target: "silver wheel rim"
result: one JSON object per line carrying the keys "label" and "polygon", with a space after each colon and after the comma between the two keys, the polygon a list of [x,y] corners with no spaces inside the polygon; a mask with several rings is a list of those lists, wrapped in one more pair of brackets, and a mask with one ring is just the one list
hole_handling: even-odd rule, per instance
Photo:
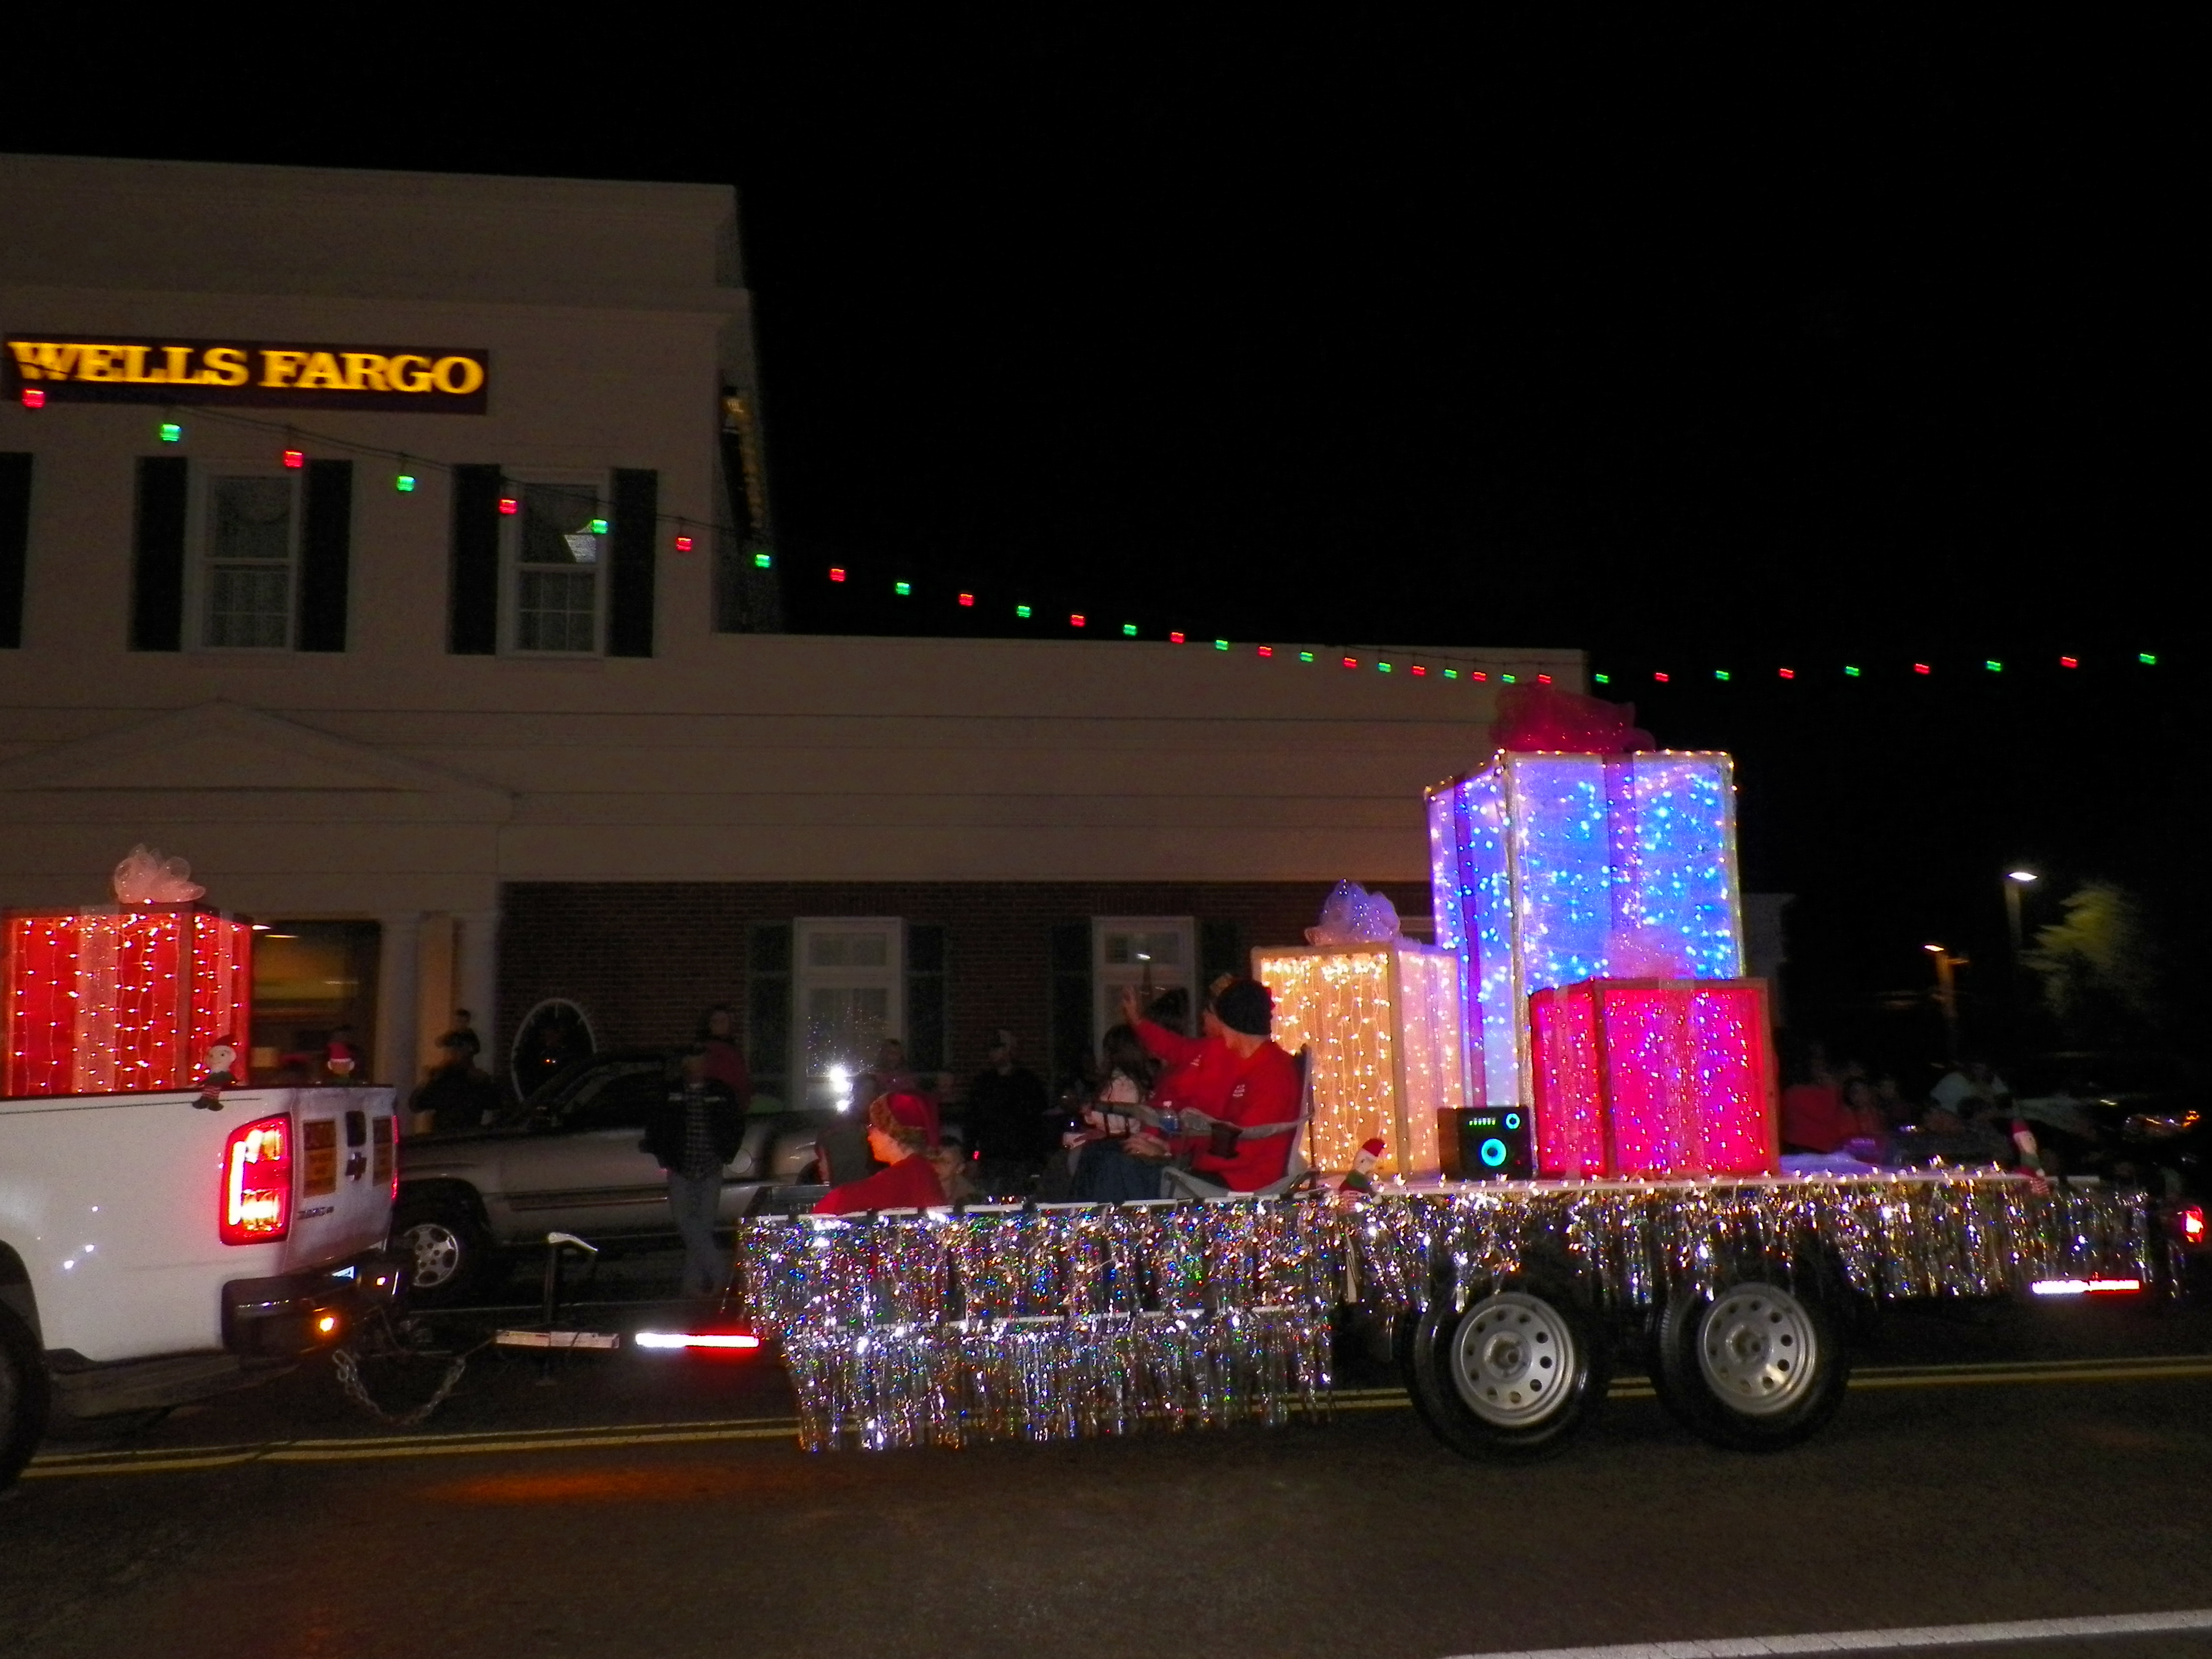
{"label": "silver wheel rim", "polygon": [[1768,1417],[1790,1409],[1814,1388],[1821,1361],[1815,1325],[1804,1305],[1789,1292],[1767,1284],[1745,1284],[1716,1293],[1699,1321],[1697,1334],[1698,1362],[1706,1386],[1728,1408],[1747,1416]]}
{"label": "silver wheel rim", "polygon": [[465,1249],[459,1234],[444,1224],[423,1221],[404,1231],[399,1242],[412,1253],[413,1282],[418,1289],[431,1290],[446,1284],[458,1273]]}
{"label": "silver wheel rim", "polygon": [[1451,1376],[1461,1401],[1481,1420],[1502,1428],[1525,1428],[1546,1420],[1564,1407],[1577,1361],[1572,1330],[1557,1310],[1543,1299],[1518,1291],[1496,1293],[1470,1307],[1462,1319],[1452,1343]]}

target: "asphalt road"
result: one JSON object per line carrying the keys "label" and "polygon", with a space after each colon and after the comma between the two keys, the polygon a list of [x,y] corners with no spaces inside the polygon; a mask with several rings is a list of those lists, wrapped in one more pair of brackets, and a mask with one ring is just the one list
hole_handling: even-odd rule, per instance
{"label": "asphalt road", "polygon": [[[1975,1320],[1908,1314],[1881,1331],[1841,1416],[1820,1440],[1777,1458],[1728,1455],[1691,1438],[1629,1383],[1589,1434],[1550,1463],[1498,1468],[1450,1455],[1369,1375],[1329,1424],[1071,1445],[809,1457],[791,1443],[789,1398],[771,1365],[579,1355],[545,1384],[531,1358],[481,1355],[430,1422],[405,1431],[374,1422],[343,1396],[325,1364],[124,1437],[58,1439],[0,1510],[0,1650],[27,1656],[377,1656],[1000,1655],[1452,1656],[1571,1646],[2212,1608],[2207,1475],[2212,1469],[2212,1318],[2082,1306]],[[2090,1659],[2212,1653],[2212,1631],[1949,1649]],[[391,1399],[421,1398],[444,1367],[434,1358],[371,1370]],[[650,1310],[603,1310],[635,1327]]]}

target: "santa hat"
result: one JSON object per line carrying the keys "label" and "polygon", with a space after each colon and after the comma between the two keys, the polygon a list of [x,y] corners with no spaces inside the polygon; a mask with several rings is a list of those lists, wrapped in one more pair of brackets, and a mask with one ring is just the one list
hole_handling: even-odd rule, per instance
{"label": "santa hat", "polygon": [[927,1133],[930,1120],[928,1103],[921,1096],[903,1091],[878,1096],[867,1106],[869,1125],[887,1133],[902,1128]]}
{"label": "santa hat", "polygon": [[1386,1146],[1386,1141],[1380,1136],[1370,1139],[1363,1143],[1359,1150],[1364,1152],[1378,1159],[1383,1156]]}

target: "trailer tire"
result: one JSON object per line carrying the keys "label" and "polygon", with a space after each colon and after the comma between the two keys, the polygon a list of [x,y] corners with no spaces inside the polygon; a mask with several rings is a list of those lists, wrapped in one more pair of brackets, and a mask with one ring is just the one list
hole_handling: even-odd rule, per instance
{"label": "trailer tire", "polygon": [[10,1485],[30,1459],[46,1431],[50,1409],[50,1388],[41,1349],[26,1324],[9,1308],[0,1305],[0,1490]]}
{"label": "trailer tire", "polygon": [[1542,1275],[1504,1280],[1460,1311],[1443,1303],[1425,1310],[1413,1329],[1407,1365],[1409,1390],[1424,1423],[1453,1449],[1472,1458],[1524,1461],[1557,1452],[1588,1424],[1606,1395],[1609,1368],[1601,1332],[1564,1283]]}
{"label": "trailer tire", "polygon": [[1711,1284],[1683,1285],[1669,1297],[1655,1328],[1651,1370],[1656,1389],[1667,1409],[1703,1438],[1727,1449],[1753,1452],[1778,1451],[1802,1443],[1827,1424],[1842,1403],[1850,1375],[1850,1355],[1838,1299],[1816,1276],[1802,1275],[1785,1285],[1764,1265],[1728,1273]]}

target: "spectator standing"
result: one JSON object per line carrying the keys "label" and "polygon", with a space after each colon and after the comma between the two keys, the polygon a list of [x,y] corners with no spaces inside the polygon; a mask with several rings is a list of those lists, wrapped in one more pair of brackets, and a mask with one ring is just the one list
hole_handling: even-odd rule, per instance
{"label": "spectator standing", "polygon": [[707,1076],[727,1086],[736,1099],[741,1113],[750,1111],[753,1093],[749,1071],[737,1040],[734,1015],[730,1005],[720,1003],[710,1006],[702,1017],[696,1039],[705,1050]]}
{"label": "spectator standing", "polygon": [[743,1133],[742,1112],[729,1087],[708,1076],[704,1045],[694,1044],[682,1058],[679,1079],[648,1121],[643,1149],[653,1154],[666,1172],[670,1206],[686,1251],[681,1291],[686,1295],[718,1295],[727,1281],[726,1261],[714,1237],[724,1169],[740,1146]]}
{"label": "spectator standing", "polygon": [[473,1029],[471,1011],[466,1008],[458,1008],[453,1012],[454,1024],[437,1040],[441,1049],[458,1045],[465,1048],[471,1061],[480,1058],[483,1046],[481,1036]]}
{"label": "spectator standing", "polygon": [[476,1066],[476,1050],[459,1042],[451,1031],[441,1039],[441,1062],[410,1097],[410,1106],[415,1133],[455,1133],[479,1127],[496,1115],[500,1103],[499,1090],[492,1079]]}
{"label": "spectator standing", "polygon": [[1054,1127],[1051,1103],[1042,1080],[1018,1064],[1013,1033],[1003,1028],[995,1032],[984,1069],[977,1073],[967,1090],[964,1125],[969,1150],[980,1164],[978,1177],[986,1190],[996,1192],[1011,1182],[1018,1188],[1036,1173],[1051,1148]]}

